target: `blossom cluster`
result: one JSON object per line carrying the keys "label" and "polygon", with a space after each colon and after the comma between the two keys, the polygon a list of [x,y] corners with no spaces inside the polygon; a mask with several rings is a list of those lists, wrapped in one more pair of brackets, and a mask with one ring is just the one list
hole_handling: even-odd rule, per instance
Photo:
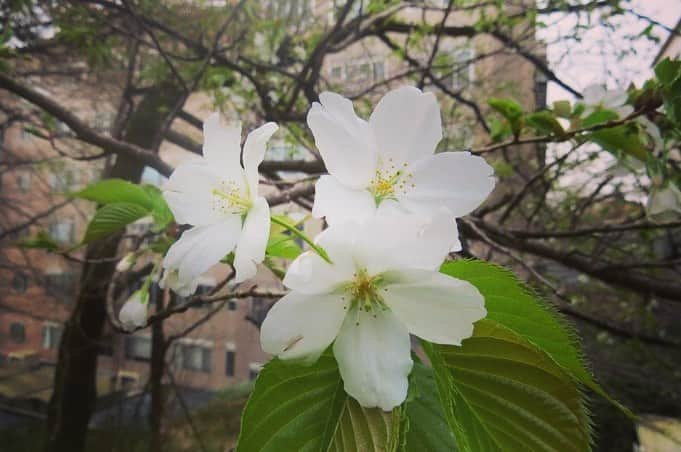
{"label": "blossom cluster", "polygon": [[[435,152],[442,137],[440,110],[434,95],[406,85],[384,95],[367,121],[357,116],[350,101],[335,93],[323,92],[309,110],[307,121],[328,173],[317,180],[312,215],[326,220],[328,227],[315,238],[316,248],[303,253],[291,263],[282,283],[292,291],[273,305],[261,327],[261,348],[283,360],[313,362],[331,345],[347,392],[363,406],[390,410],[405,400],[412,363],[410,333],[433,343],[458,345],[473,333],[473,324],[486,315],[483,296],[469,283],[438,272],[449,253],[461,249],[455,219],[472,211],[489,195],[495,184],[492,168],[481,158],[466,152]],[[195,292],[198,277],[233,251],[237,283],[253,277],[264,258],[270,229],[270,212],[266,199],[258,194],[258,167],[263,160],[267,141],[278,128],[270,122],[248,134],[240,163],[241,126],[223,124],[217,112],[204,121],[203,158],[178,166],[164,189],[164,196],[178,223],[191,225],[170,248],[163,261],[161,285],[185,296]]]}

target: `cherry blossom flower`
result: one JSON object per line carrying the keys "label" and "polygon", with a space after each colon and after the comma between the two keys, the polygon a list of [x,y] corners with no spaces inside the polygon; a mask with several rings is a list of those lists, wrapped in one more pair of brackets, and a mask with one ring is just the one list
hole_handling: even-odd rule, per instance
{"label": "cherry blossom flower", "polygon": [[193,292],[196,288],[195,279],[234,250],[235,281],[239,282],[252,277],[256,274],[256,264],[263,261],[270,228],[270,212],[266,199],[258,195],[258,167],[263,160],[267,142],[278,127],[273,123],[268,123],[256,129],[249,134],[244,145],[242,166],[240,161],[241,124],[223,125],[218,113],[213,113],[204,123],[203,157],[199,162],[193,161],[180,165],[173,173],[164,189],[163,194],[178,223],[192,225],[169,250],[164,259],[164,285],[183,293]]}
{"label": "cherry blossom flower", "polygon": [[131,295],[119,312],[119,320],[123,326],[127,331],[131,331],[137,328],[146,326],[147,318],[148,292],[145,290],[138,290]]}
{"label": "cherry blossom flower", "polygon": [[424,93],[417,88],[406,86],[387,93],[378,104],[367,122],[355,114],[352,103],[338,94],[327,92],[320,94],[320,103],[314,103],[306,118],[329,174],[321,177],[317,182],[313,216],[325,218],[330,225],[351,220],[359,220],[371,216],[378,210],[416,214],[425,217],[433,215],[443,206],[448,208],[452,217],[461,217],[478,207],[493,189],[495,182],[492,168],[481,158],[466,152],[444,152],[435,154],[435,149],[442,136],[440,109],[433,93]]}
{"label": "cherry blossom flower", "polygon": [[615,112],[622,118],[626,117],[631,114],[634,110],[632,106],[626,104],[628,97],[627,91],[621,89],[609,90],[604,86],[600,84],[593,84],[586,87],[583,91],[583,97],[582,101],[586,106],[585,114],[588,114],[599,108],[611,110]]}
{"label": "cherry blossom flower", "polygon": [[467,282],[439,273],[439,268],[456,238],[451,233],[452,220],[448,212],[439,211],[426,225],[418,216],[377,215],[361,223],[348,223],[331,226],[317,237],[316,243],[325,249],[332,263],[309,251],[302,254],[292,263],[283,281],[292,291],[277,302],[268,313],[260,331],[263,350],[282,359],[314,362],[331,343],[347,393],[364,406],[390,410],[404,401],[407,393],[408,377],[412,367],[410,333],[434,343],[458,345],[473,333],[473,323],[486,315],[483,298],[476,288]]}
{"label": "cherry blossom flower", "polygon": [[663,222],[677,220],[681,215],[681,190],[672,182],[668,182],[665,186],[653,188],[649,196],[646,207],[646,212],[649,218],[653,221]]}

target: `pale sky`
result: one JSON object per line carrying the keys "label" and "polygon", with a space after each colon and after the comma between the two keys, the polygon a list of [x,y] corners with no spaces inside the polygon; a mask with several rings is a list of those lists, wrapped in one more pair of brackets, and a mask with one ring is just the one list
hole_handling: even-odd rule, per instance
{"label": "pale sky", "polygon": [[[548,25],[547,29],[539,31],[539,37],[548,43],[547,54],[551,66],[559,77],[580,91],[591,83],[605,83],[611,88],[620,87],[624,88],[632,81],[639,85],[652,75],[651,64],[660,47],[669,34],[661,28],[655,26],[654,33],[662,38],[659,44],[639,38],[635,46],[631,46],[631,40],[626,39],[627,35],[638,35],[649,24],[630,15],[608,20],[620,26],[613,30],[599,24],[599,17],[595,14],[591,14],[591,25],[587,21],[587,15],[583,16],[580,23],[589,27],[588,31],[582,33],[582,42],[566,42],[559,37],[572,34],[577,21],[574,16],[564,18],[557,15],[549,16],[545,21]],[[671,28],[675,26],[681,16],[681,0],[633,0],[623,3],[624,8],[631,8],[638,13],[649,17]],[[549,104],[554,100],[570,98],[570,94],[555,84],[550,83],[548,89],[548,98]],[[624,50],[624,55],[616,56]]]}

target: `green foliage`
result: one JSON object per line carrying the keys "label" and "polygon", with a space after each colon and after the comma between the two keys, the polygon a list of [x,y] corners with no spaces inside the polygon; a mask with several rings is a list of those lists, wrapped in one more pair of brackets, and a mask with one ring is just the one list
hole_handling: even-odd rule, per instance
{"label": "green foliage", "polygon": [[560,101],[555,101],[553,104],[553,110],[556,116],[563,118],[570,119],[572,112],[572,108],[570,102],[566,100],[562,100]]}
{"label": "green foliage", "polygon": [[524,117],[523,108],[515,101],[508,99],[500,99],[492,98],[487,101],[489,105],[506,119],[514,136],[518,137],[524,126]]}
{"label": "green foliage", "polygon": [[531,343],[493,320],[487,318],[477,323],[472,337],[463,341],[462,347],[424,343],[424,347],[433,367],[448,421],[454,432],[460,451],[570,451],[581,452],[590,450],[590,424],[580,391],[574,381],[563,369]]}
{"label": "green foliage", "polygon": [[681,60],[672,60],[666,58],[654,67],[655,73],[660,85],[660,91],[665,108],[666,113],[668,117],[673,123],[678,124],[681,122]]}
{"label": "green foliage", "polygon": [[255,387],[242,416],[241,430],[236,448],[238,452],[273,451],[395,451],[398,445],[400,408],[388,413],[378,409],[365,409],[345,393],[339,371],[332,355],[327,350],[314,365],[306,366],[274,359],[265,366],[258,377]]}
{"label": "green foliage", "polygon": [[540,134],[545,135],[552,135],[560,138],[565,135],[565,131],[552,112],[545,110],[529,114],[526,116],[525,120],[528,126]]}
{"label": "green foliage", "polygon": [[560,320],[552,307],[539,301],[538,297],[509,271],[499,266],[476,260],[458,260],[444,263],[440,271],[450,276],[470,282],[478,289],[485,299],[485,305],[488,312],[487,318],[495,321],[523,337],[546,353],[579,381],[585,384],[593,380],[586,368],[576,341],[576,336],[566,323]]}
{"label": "green foliage", "polygon": [[138,205],[124,202],[114,203],[105,205],[99,208],[88,225],[83,242],[88,243],[94,240],[103,238],[123,228],[129,224],[139,219],[149,215],[149,211]]}
{"label": "green foliage", "polygon": [[540,299],[530,288],[521,283],[513,273],[501,267],[481,261],[473,260],[458,260],[444,263],[441,269],[442,273],[470,282],[479,290],[485,299],[485,305],[488,312],[487,317],[519,335],[546,354],[573,378],[608,400],[629,416],[633,417],[630,411],[611,398],[592,377],[584,362],[575,333],[557,313],[553,307]]}
{"label": "green foliage", "polygon": [[50,252],[54,252],[59,250],[59,245],[45,230],[40,230],[36,236],[27,239],[20,242],[18,246],[22,248],[33,249],[42,249],[46,250]]}
{"label": "green foliage", "polygon": [[432,369],[416,362],[410,376],[409,388],[410,394],[404,407],[405,421],[405,437],[400,449],[404,452],[416,452],[420,451],[439,452],[449,452],[457,450],[454,436],[447,423],[443,409],[441,405],[434,375]]}
{"label": "green foliage", "polygon": [[593,132],[588,135],[588,139],[594,142],[606,150],[615,153],[623,153],[636,158],[641,161],[646,161],[648,155],[648,151],[643,142],[638,127],[631,123],[611,128],[606,128]]}
{"label": "green foliage", "polygon": [[149,192],[139,185],[134,184],[124,180],[112,178],[99,181],[87,186],[82,190],[71,195],[75,197],[88,200],[101,204],[107,204],[115,202],[125,202],[135,204],[148,209],[152,209],[154,204]]}
{"label": "green foliage", "polygon": [[616,120],[620,117],[616,112],[606,109],[599,109],[589,114],[586,118],[581,120],[581,126],[585,128],[596,126],[596,125],[606,123],[610,121]]}
{"label": "green foliage", "polygon": [[78,192],[70,194],[74,197],[89,200],[102,205],[96,212],[87,229],[83,243],[98,239],[112,233],[145,216],[151,216],[155,222],[152,231],[159,232],[169,225],[174,219],[172,214],[160,191],[157,187],[149,185],[137,185],[121,179],[106,179],[90,185]]}

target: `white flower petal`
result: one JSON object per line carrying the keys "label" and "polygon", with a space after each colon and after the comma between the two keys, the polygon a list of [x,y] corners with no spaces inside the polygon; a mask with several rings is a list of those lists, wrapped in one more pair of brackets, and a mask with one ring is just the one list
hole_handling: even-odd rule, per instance
{"label": "white flower petal", "polygon": [[225,124],[219,112],[214,112],[203,123],[204,144],[203,145],[203,156],[216,170],[221,172],[234,167],[241,167],[240,163],[241,139],[241,122]]}
{"label": "white flower petal", "polygon": [[601,104],[605,95],[606,91],[605,87],[600,84],[591,84],[583,89],[582,93],[583,97],[582,102],[589,106],[597,106]]}
{"label": "white flower petal", "polygon": [[472,155],[468,152],[445,152],[431,156],[416,163],[413,168],[413,187],[403,197],[401,201],[404,206],[413,213],[424,215],[431,215],[443,206],[447,207],[454,217],[460,217],[469,213],[480,205],[493,190],[495,183],[493,168],[480,157]]}
{"label": "white flower petal", "polygon": [[343,284],[351,280],[352,268],[349,273],[334,265],[328,263],[313,251],[307,251],[296,258],[291,264],[282,283],[290,289],[306,294],[325,294],[336,290]]}
{"label": "white flower petal", "polygon": [[664,188],[654,188],[651,192],[648,199],[646,207],[647,214],[652,221],[660,222],[675,221],[681,214],[681,192],[674,183],[670,182],[668,186]]}
{"label": "white flower petal", "polygon": [[142,292],[137,291],[128,299],[119,312],[119,320],[123,326],[127,331],[131,331],[137,328],[145,326],[147,321],[147,303],[144,301]]}
{"label": "white flower petal", "polygon": [[249,211],[244,222],[242,232],[235,250],[234,266],[236,271],[235,282],[241,282],[255,276],[257,271],[256,265],[262,262],[264,258],[270,231],[270,213],[269,206],[265,198],[259,197],[254,202],[253,206]]}
{"label": "white flower petal", "polygon": [[338,181],[334,176],[329,175],[325,175],[320,177],[315,186],[315,198],[312,213],[316,218],[326,217],[326,221],[331,225],[342,222],[349,221],[360,221],[373,215],[376,210],[376,204],[373,197],[369,191],[365,189],[355,189],[347,187]]}
{"label": "white flower petal", "polygon": [[161,279],[158,283],[161,289],[169,289],[173,291],[177,294],[183,297],[188,297],[194,294],[200,281],[200,276],[190,281],[180,281],[179,278],[177,269],[165,269]]}
{"label": "white flower petal", "polygon": [[321,104],[314,102],[307,116],[307,122],[314,136],[317,147],[330,174],[336,177],[342,184],[352,188],[365,188],[373,176],[376,168],[376,152],[375,143],[370,133],[368,123],[356,116],[351,102],[336,93],[325,92],[319,95]]}
{"label": "white flower petal", "polygon": [[402,270],[383,274],[387,284],[381,291],[385,302],[400,321],[405,324],[410,333],[434,343],[443,344],[460,345],[462,340],[471,336],[473,332],[473,323],[485,317],[484,299],[477,289],[469,283],[434,271],[412,270]]}
{"label": "white flower petal", "polygon": [[282,359],[303,359],[310,362],[315,361],[324,350],[329,346],[336,336],[347,312],[347,302],[342,301],[340,295],[307,295],[294,291],[285,296],[275,303],[268,313],[261,327],[261,346],[265,352],[276,355]]}
{"label": "white flower petal", "polygon": [[219,220],[220,216],[211,207],[212,189],[218,185],[222,177],[204,161],[181,164],[176,168],[163,188],[163,194],[178,224],[200,225],[213,223]]}
{"label": "white flower petal", "polygon": [[408,385],[408,376],[412,367],[410,338],[407,329],[390,311],[378,311],[374,317],[372,313],[354,309],[347,315],[334,344],[333,349],[344,384],[345,391],[365,407],[379,407],[387,412],[405,401]]}
{"label": "white flower petal", "polygon": [[378,215],[372,219],[362,224],[361,228],[357,230],[357,236],[353,248],[354,259],[360,267],[367,269],[370,274],[376,274],[388,270],[402,268],[414,268],[428,270],[435,270],[441,265],[445,257],[455,244],[458,238],[455,234],[456,230],[450,214],[444,210],[440,210],[432,217],[421,217],[414,215]]}
{"label": "white flower petal", "polygon": [[258,168],[264,157],[267,143],[271,136],[276,132],[278,128],[277,123],[269,122],[252,131],[247,137],[244,145],[243,158],[244,167],[251,196],[253,198],[257,197],[258,179]]}
{"label": "white flower petal", "polygon": [[222,222],[210,225],[195,227],[183,233],[179,240],[171,246],[166,255],[163,264],[165,269],[178,269],[178,280],[180,285],[188,285],[197,277],[205,272],[220,261],[228,253],[233,250],[241,232],[241,218],[236,215],[229,215]]}
{"label": "white flower petal", "polygon": [[379,156],[385,160],[392,158],[396,164],[408,163],[433,154],[438,143],[442,137],[441,119],[439,106],[433,93],[424,93],[415,87],[405,86],[389,92],[380,100],[370,118],[369,123],[377,142]]}

